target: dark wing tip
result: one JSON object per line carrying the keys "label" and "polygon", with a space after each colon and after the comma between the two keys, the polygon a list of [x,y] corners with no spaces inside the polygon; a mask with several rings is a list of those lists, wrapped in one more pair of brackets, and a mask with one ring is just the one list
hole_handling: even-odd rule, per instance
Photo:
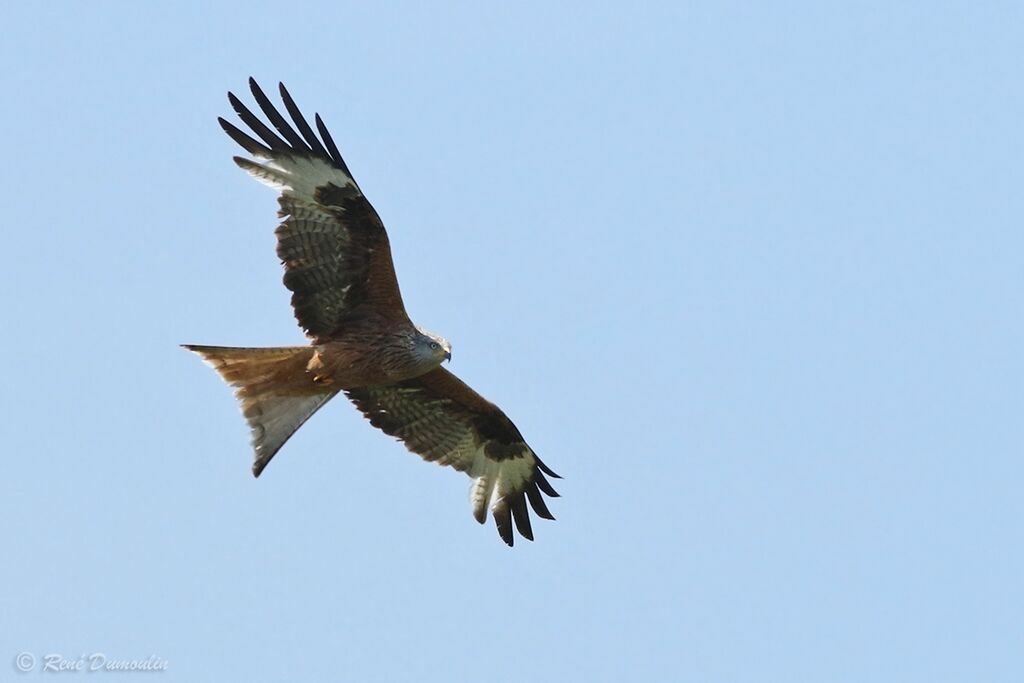
{"label": "dark wing tip", "polygon": [[250,173],[254,173],[258,174],[264,168],[259,164],[243,157],[235,156],[231,158],[238,167]]}
{"label": "dark wing tip", "polygon": [[507,500],[503,499],[495,504],[492,508],[492,514],[495,521],[498,532],[503,541],[510,547],[514,547],[514,537],[512,529],[512,512]]}
{"label": "dark wing tip", "polygon": [[[283,83],[279,81],[279,90],[282,100],[289,115],[292,119],[302,137],[314,154],[320,156],[326,160],[332,160],[331,156],[317,137],[301,112]],[[348,173],[347,168],[344,172]]]}
{"label": "dark wing tip", "polygon": [[230,91],[228,95],[229,102],[238,116],[263,143],[272,150],[284,152],[291,151],[285,141],[272,131],[237,97]]}
{"label": "dark wing tip", "polygon": [[522,536],[528,540],[533,541],[533,534],[527,506],[525,496],[522,491],[511,496],[510,503],[510,507],[513,514],[513,518],[517,529]]}
{"label": "dark wing tip", "polygon": [[526,488],[526,494],[532,508],[539,517],[550,520],[555,520],[555,518],[548,508],[538,488],[536,482],[530,482]]}
{"label": "dark wing tip", "polygon": [[339,150],[322,119],[318,113],[315,113],[315,123],[322,139],[328,150],[332,159],[348,176],[353,177]]}
{"label": "dark wing tip", "polygon": [[551,469],[534,453],[533,456],[535,460],[537,465],[543,472],[552,477],[558,479],[563,478]]}
{"label": "dark wing tip", "polygon": [[240,100],[232,91],[228,91],[227,95],[229,102],[234,110],[245,109],[244,104]]}
{"label": "dark wing tip", "polygon": [[284,118],[254,79],[250,78],[250,89],[257,103],[267,118],[278,132],[296,152],[307,154],[312,150]]}
{"label": "dark wing tip", "polygon": [[536,484],[542,492],[551,497],[560,497],[560,495],[547,480],[542,471],[539,469],[534,471],[534,479]]}
{"label": "dark wing tip", "polygon": [[248,80],[248,84],[251,92],[259,104],[262,104],[262,100],[267,100],[266,96],[256,80],[250,76]]}
{"label": "dark wing tip", "polygon": [[254,156],[268,158],[271,154],[271,148],[256,140],[222,117],[218,117],[218,122],[223,130],[238,144],[248,152]]}
{"label": "dark wing tip", "polygon": [[515,538],[513,531],[513,524],[521,536],[529,541],[533,541],[534,537],[526,501],[526,494],[521,491],[505,496],[492,507],[492,514],[500,537],[508,546],[513,547]]}

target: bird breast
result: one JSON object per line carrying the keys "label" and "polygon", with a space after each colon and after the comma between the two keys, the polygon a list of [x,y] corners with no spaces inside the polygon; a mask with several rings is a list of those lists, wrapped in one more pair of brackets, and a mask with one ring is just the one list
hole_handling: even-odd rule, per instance
{"label": "bird breast", "polygon": [[419,376],[435,368],[437,363],[425,365],[420,357],[413,353],[413,348],[404,335],[380,335],[370,339],[359,339],[347,338],[318,345],[314,354],[307,366],[307,372],[317,384],[344,389],[389,384]]}

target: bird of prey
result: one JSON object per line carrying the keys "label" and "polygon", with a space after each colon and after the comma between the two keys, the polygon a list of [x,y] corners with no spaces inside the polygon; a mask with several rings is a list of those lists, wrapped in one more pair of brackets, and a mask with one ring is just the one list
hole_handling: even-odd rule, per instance
{"label": "bird of prey", "polygon": [[218,123],[252,158],[234,156],[234,162],[256,179],[278,190],[281,222],[275,234],[294,313],[311,343],[304,347],[251,348],[183,345],[201,356],[233,387],[249,426],[255,458],[252,470],[257,478],[290,436],[335,395],[342,391],[375,427],[398,439],[424,459],[462,471],[473,479],[470,494],[474,518],[483,525],[489,509],[504,543],[514,545],[513,522],[521,537],[534,539],[526,501],[539,517],[553,519],[542,495],[559,496],[544,475],[559,477],[538,458],[506,414],[440,365],[451,358],[450,342],[413,324],[404,308],[384,225],[354,179],[319,114],[314,119],[319,138],[282,84],[278,86],[290,123],[250,77],[249,88],[273,130],[230,92],[228,101],[255,138],[221,117]]}

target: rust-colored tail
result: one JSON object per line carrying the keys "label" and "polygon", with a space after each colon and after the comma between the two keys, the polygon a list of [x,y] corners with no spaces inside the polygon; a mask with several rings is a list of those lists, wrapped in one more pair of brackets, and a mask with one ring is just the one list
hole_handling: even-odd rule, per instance
{"label": "rust-colored tail", "polygon": [[337,394],[337,389],[326,388],[314,382],[306,370],[315,350],[310,347],[246,348],[182,345],[187,349],[198,354],[219,373],[225,381],[236,388],[235,394],[250,428],[255,457],[253,472],[257,478],[271,459],[293,433],[321,407]]}

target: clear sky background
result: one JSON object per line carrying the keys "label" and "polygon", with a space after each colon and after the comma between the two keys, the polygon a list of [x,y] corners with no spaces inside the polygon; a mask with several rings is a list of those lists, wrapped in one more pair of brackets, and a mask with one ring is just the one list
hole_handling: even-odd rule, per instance
{"label": "clear sky background", "polygon": [[[369,3],[6,3],[0,11],[3,154],[3,350],[0,599],[0,680],[15,680],[18,654],[166,659],[159,681],[1020,681],[1024,676],[1024,365],[1024,177],[1024,13],[1018,3],[719,3],[597,7],[591,4]],[[466,476],[425,463],[367,424],[342,398],[325,407],[254,481],[246,427],[225,384],[178,344],[279,345],[302,343],[274,251],[275,196],[230,163],[238,150],[214,122],[252,74],[270,90],[282,79],[305,111],[319,111],[388,228],[406,304],[415,321],[453,341],[453,371],[505,409],[541,456],[563,476],[552,522],[535,522],[536,541],[510,548],[471,519]]]}

